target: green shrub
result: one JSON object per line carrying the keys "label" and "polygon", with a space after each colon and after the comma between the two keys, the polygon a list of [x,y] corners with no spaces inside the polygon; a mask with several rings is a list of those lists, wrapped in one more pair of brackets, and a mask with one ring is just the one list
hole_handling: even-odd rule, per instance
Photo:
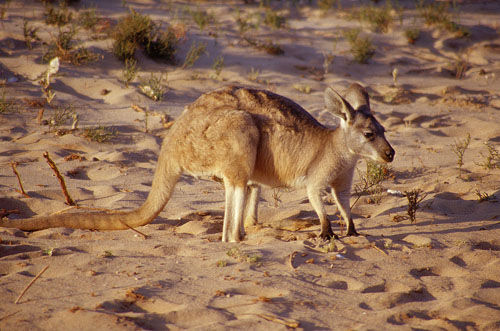
{"label": "green shrub", "polygon": [[112,34],[114,39],[113,48],[113,54],[119,59],[123,61],[133,58],[136,50],[140,47],[144,49],[145,54],[149,57],[156,59],[161,59],[171,63],[175,62],[175,52],[177,41],[174,33],[168,28],[165,32],[147,16],[133,10],[125,17],[120,19]]}

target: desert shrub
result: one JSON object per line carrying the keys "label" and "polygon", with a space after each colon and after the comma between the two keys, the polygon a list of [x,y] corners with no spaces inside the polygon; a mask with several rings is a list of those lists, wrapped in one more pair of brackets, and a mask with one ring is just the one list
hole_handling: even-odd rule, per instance
{"label": "desert shrub", "polygon": [[351,47],[350,51],[354,58],[356,62],[364,64],[368,62],[368,60],[372,58],[375,52],[375,49],[371,41],[368,37],[361,37],[360,35],[361,29],[353,29],[345,32],[344,35]]}
{"label": "desert shrub", "polygon": [[368,6],[363,6],[358,10],[356,12],[354,16],[361,21],[366,22],[370,25],[371,29],[376,32],[388,32],[389,28],[393,21],[393,17],[391,13],[393,8],[388,1],[384,7]]}
{"label": "desert shrub", "polygon": [[152,58],[165,60],[168,62],[174,62],[175,58],[174,56],[176,47],[177,40],[174,33],[169,29],[164,31],[147,16],[133,10],[124,18],[120,19],[112,34],[114,39],[113,48],[113,54],[119,59],[123,61],[133,58],[136,50],[142,46],[146,55]]}
{"label": "desert shrub", "polygon": [[406,37],[409,44],[413,44],[417,41],[420,36],[420,29],[416,28],[410,28],[404,31],[405,38]]}
{"label": "desert shrub", "polygon": [[452,19],[452,15],[449,11],[449,4],[445,2],[432,2],[427,5],[424,1],[420,1],[417,6],[418,14],[423,18],[425,23],[430,26],[435,26],[455,34],[458,37],[467,37],[470,33],[467,28],[457,23]]}
{"label": "desert shrub", "polygon": [[45,11],[44,16],[45,14],[45,23],[49,25],[63,26],[67,24],[71,21],[73,17],[72,13],[68,10],[67,5],[63,2],[61,2],[58,8],[51,5],[46,5]]}
{"label": "desert shrub", "polygon": [[269,8],[265,10],[264,19],[264,24],[265,24],[275,29],[278,29],[284,27],[286,22],[286,18],[285,17],[280,15],[276,12]]}

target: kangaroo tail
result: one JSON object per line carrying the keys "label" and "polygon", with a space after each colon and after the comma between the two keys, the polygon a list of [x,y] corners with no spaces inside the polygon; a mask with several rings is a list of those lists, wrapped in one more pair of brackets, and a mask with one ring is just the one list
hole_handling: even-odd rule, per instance
{"label": "kangaroo tail", "polygon": [[14,220],[4,219],[0,220],[0,227],[16,228],[28,231],[59,227],[63,227],[79,229],[108,230],[121,230],[145,225],[153,221],[162,210],[170,198],[171,195],[180,175],[180,170],[167,160],[166,155],[160,155],[154,177],[152,187],[147,199],[142,206],[134,210],[127,212],[70,213],[48,216],[42,216],[26,219],[20,219]]}

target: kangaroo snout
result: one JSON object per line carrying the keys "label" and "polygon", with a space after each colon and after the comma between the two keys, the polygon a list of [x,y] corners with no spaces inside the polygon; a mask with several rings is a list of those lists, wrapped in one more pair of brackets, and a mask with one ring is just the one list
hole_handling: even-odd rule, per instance
{"label": "kangaroo snout", "polygon": [[389,162],[387,163],[394,161],[395,151],[389,144],[388,147],[385,151],[383,157],[384,161]]}

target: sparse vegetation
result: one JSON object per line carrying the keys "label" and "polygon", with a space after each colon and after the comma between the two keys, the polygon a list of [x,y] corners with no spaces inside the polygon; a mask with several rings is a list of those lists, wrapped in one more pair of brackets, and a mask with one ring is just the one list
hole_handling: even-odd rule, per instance
{"label": "sparse vegetation", "polygon": [[456,140],[454,144],[450,147],[452,147],[452,151],[456,154],[457,158],[457,164],[459,171],[459,178],[462,178],[462,168],[464,164],[463,160],[464,154],[469,146],[471,138],[469,133],[466,138],[462,140]]}
{"label": "sparse vegetation", "polygon": [[177,39],[174,32],[170,29],[164,30],[152,21],[149,16],[143,15],[131,9],[130,12],[126,17],[120,19],[112,34],[114,39],[113,48],[113,54],[119,59],[123,61],[127,59],[133,58],[136,51],[139,47],[143,48],[146,55],[154,59],[160,59],[171,63],[175,63],[175,54],[177,43]]}
{"label": "sparse vegetation", "polygon": [[372,58],[375,52],[375,49],[371,41],[368,37],[364,37],[360,36],[361,29],[352,29],[345,32],[344,36],[349,43],[351,48],[350,51],[353,56],[355,61],[359,63],[364,64],[368,62],[368,60]]}
{"label": "sparse vegetation", "polygon": [[67,29],[59,29],[57,36],[48,44],[47,52],[42,57],[42,61],[47,64],[52,58],[58,57],[62,61],[71,63],[75,65],[81,65],[96,61],[100,57],[84,47],[75,48],[75,42],[74,38],[77,32],[75,25]]}
{"label": "sparse vegetation", "polygon": [[267,8],[264,15],[264,23],[272,28],[277,29],[279,29],[285,26],[286,22],[286,18],[285,17],[280,15],[276,12],[270,8]]}
{"label": "sparse vegetation", "polygon": [[393,9],[390,1],[388,1],[385,6],[381,7],[371,6],[361,6],[356,12],[354,16],[363,22],[367,22],[370,26],[371,30],[375,32],[381,32],[385,33],[389,31],[389,29],[393,22],[393,17],[391,13]]}
{"label": "sparse vegetation", "polygon": [[452,15],[449,11],[449,4],[446,2],[437,2],[433,1],[427,4],[422,0],[417,4],[417,9],[421,17],[423,18],[425,23],[430,26],[435,26],[447,31],[455,34],[455,36],[460,38],[466,37],[471,34],[468,29],[452,20]]}
{"label": "sparse vegetation", "polygon": [[420,29],[419,29],[415,27],[414,28],[410,28],[405,30],[404,33],[405,37],[406,37],[409,44],[415,44],[415,42],[419,39],[420,35]]}
{"label": "sparse vegetation", "polygon": [[419,189],[414,189],[410,191],[405,191],[404,194],[406,197],[408,201],[407,215],[411,223],[414,223],[416,220],[416,213],[420,206],[420,202],[427,196],[427,194],[423,194],[422,195],[423,191]]}
{"label": "sparse vegetation", "polygon": [[318,6],[320,10],[323,14],[325,14],[331,9],[332,9],[335,4],[336,4],[338,9],[342,8],[341,7],[341,3],[340,0],[318,0]]}
{"label": "sparse vegetation", "polygon": [[51,25],[56,25],[60,27],[65,25],[71,22],[73,18],[73,14],[69,11],[65,2],[60,2],[59,7],[54,7],[53,5],[47,4],[45,10],[45,20],[46,24]]}
{"label": "sparse vegetation", "polygon": [[85,128],[83,132],[83,136],[88,139],[95,142],[101,143],[108,142],[113,138],[116,136],[116,130],[99,125],[99,126],[94,127],[90,128]]}
{"label": "sparse vegetation", "polygon": [[144,94],[150,98],[155,101],[161,101],[162,97],[165,92],[165,89],[162,84],[163,78],[163,74],[160,74],[157,76],[152,73],[149,79],[142,81],[139,87]]}
{"label": "sparse vegetation", "polygon": [[2,92],[0,98],[0,114],[11,113],[16,111],[17,109],[15,102],[11,100],[8,100],[7,101],[5,88],[2,88]]}
{"label": "sparse vegetation", "polygon": [[271,55],[280,55],[284,54],[284,50],[282,49],[280,45],[275,43],[270,40],[263,42],[247,37],[244,38],[245,42],[246,41],[252,46],[259,50],[265,51],[267,53]]}
{"label": "sparse vegetation", "polygon": [[244,252],[238,247],[234,247],[230,249],[229,249],[226,254],[230,257],[234,258],[240,262],[247,262],[253,264],[258,263],[262,258],[262,256],[257,254],[248,254]]}
{"label": "sparse vegetation", "polygon": [[125,60],[124,66],[122,72],[123,79],[126,87],[128,88],[130,83],[133,79],[134,80],[137,74],[138,69],[137,66],[137,62],[134,58],[130,58]]}
{"label": "sparse vegetation", "polygon": [[30,27],[28,20],[25,19],[23,22],[23,33],[26,46],[31,50],[33,47],[33,43],[37,41],[41,41],[37,34],[38,30],[38,28],[36,28]]}
{"label": "sparse vegetation", "polygon": [[193,42],[186,56],[184,63],[182,67],[184,69],[192,67],[194,64],[201,56],[202,55],[206,53],[206,45],[205,43],[201,43]]}
{"label": "sparse vegetation", "polygon": [[491,196],[486,192],[482,192],[478,189],[476,189],[475,192],[478,198],[478,202],[482,202],[492,200],[493,197]]}
{"label": "sparse vegetation", "polygon": [[73,116],[74,112],[73,106],[70,104],[67,105],[54,107],[54,111],[52,117],[48,120],[49,130],[51,132],[56,128],[67,123]]}
{"label": "sparse vegetation", "polygon": [[189,14],[190,14],[193,20],[197,25],[202,32],[206,26],[211,23],[215,21],[215,17],[211,14],[203,10],[199,9],[195,10],[189,10]]}
{"label": "sparse vegetation", "polygon": [[99,21],[99,17],[97,14],[96,8],[88,8],[88,9],[81,11],[78,16],[78,22],[80,26],[87,30],[91,30],[96,26]]}
{"label": "sparse vegetation", "polygon": [[212,69],[214,70],[214,76],[212,76],[216,79],[219,79],[221,73],[223,68],[224,68],[224,58],[221,54],[221,56],[217,57],[212,65]]}
{"label": "sparse vegetation", "polygon": [[484,143],[487,149],[487,154],[480,153],[484,160],[483,162],[478,164],[479,165],[488,170],[493,169],[495,168],[500,169],[500,153],[491,143],[487,142]]}
{"label": "sparse vegetation", "polygon": [[351,209],[359,199],[364,195],[370,195],[369,202],[376,203],[380,203],[384,190],[381,183],[389,177],[390,173],[389,167],[385,164],[379,163],[372,161],[367,160],[366,163],[366,170],[365,174],[359,174],[360,179],[361,183],[354,186],[354,194],[357,198],[352,205]]}

